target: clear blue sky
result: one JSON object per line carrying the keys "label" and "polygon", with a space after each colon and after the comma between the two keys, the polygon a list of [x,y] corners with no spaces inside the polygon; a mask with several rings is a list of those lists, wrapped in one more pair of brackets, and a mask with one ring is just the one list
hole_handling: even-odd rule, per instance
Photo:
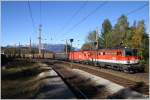
{"label": "clear blue sky", "polygon": [[[84,3],[86,2],[80,1],[76,2],[70,1],[72,2],[66,1],[67,2],[61,1],[63,2],[46,1],[48,2],[41,2],[41,21],[43,26],[42,29],[42,37],[47,40],[44,40],[41,42],[54,44],[59,43],[65,43],[64,39],[74,38],[75,39],[74,46],[79,46],[80,47],[85,41],[85,39],[89,31],[94,30],[97,26],[101,31],[101,26],[104,19],[108,18],[111,22],[113,26],[116,22],[118,17],[123,14],[127,14],[129,12],[134,10],[143,5],[147,4],[145,7],[129,15],[128,16],[128,20],[130,24],[131,25],[132,25],[134,20],[138,21],[144,19],[142,20],[145,20],[146,28],[147,31],[148,26],[148,1],[133,1],[135,2],[127,1],[123,2],[119,1],[109,1],[103,6],[90,16],[84,21],[72,30],[68,31],[73,25],[77,23],[90,13],[93,10],[98,6],[104,2],[100,1],[94,1],[96,2],[91,1]],[[33,43],[38,43],[38,27],[40,23],[40,2],[34,1],[30,1],[30,4],[32,12],[33,19],[35,24],[35,28],[33,28],[28,6],[28,2],[26,1],[18,2],[20,1],[14,2],[6,1],[1,3],[1,7],[2,33],[2,45],[14,45],[15,43],[28,44],[29,42],[29,38],[31,37]],[[73,19],[69,23],[70,18],[80,7],[84,5],[85,3],[85,5]],[[67,24],[63,31],[62,29],[65,24]]]}

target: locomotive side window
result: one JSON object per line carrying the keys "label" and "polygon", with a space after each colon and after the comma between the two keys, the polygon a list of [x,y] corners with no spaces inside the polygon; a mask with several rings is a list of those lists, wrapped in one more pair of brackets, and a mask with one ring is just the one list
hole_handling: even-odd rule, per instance
{"label": "locomotive side window", "polygon": [[87,55],[89,58],[90,54],[90,53],[88,53]]}
{"label": "locomotive side window", "polygon": [[105,52],[103,52],[103,55],[105,55]]}
{"label": "locomotive side window", "polygon": [[98,55],[103,55],[103,52],[99,52]]}
{"label": "locomotive side window", "polygon": [[117,55],[121,55],[121,52],[117,52]]}

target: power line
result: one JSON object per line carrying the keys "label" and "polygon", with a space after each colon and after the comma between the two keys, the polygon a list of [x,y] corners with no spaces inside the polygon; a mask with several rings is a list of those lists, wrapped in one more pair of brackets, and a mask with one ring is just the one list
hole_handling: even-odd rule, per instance
{"label": "power line", "polygon": [[108,3],[106,2],[104,2],[102,3],[91,12],[81,20],[69,29],[66,33],[67,33],[76,27],[84,21],[90,16],[93,14],[102,7],[106,4]]}
{"label": "power line", "polygon": [[133,13],[142,9],[148,5],[147,4],[143,5],[125,14],[128,15],[129,15]]}
{"label": "power line", "polygon": [[[142,9],[147,6],[149,5],[146,4],[144,5],[143,5],[135,9],[131,10],[131,11],[126,13],[125,15],[129,16],[129,15],[134,13]],[[111,22],[113,22],[119,19],[116,19]]]}
{"label": "power line", "polygon": [[[105,2],[99,6],[90,13],[85,17],[73,26],[65,33],[67,33],[76,27],[84,21],[90,16],[103,6],[107,3]],[[147,6],[149,5],[146,4],[144,5],[143,5],[133,10],[132,10],[125,14],[126,16],[127,14],[127,16],[132,14],[142,9]],[[116,19],[115,18],[115,20],[116,20]]]}
{"label": "power line", "polygon": [[61,31],[64,30],[67,25],[71,23],[70,22],[74,19],[73,18],[78,15],[81,10],[86,6],[88,1],[85,1],[81,7],[77,10],[76,11],[70,18],[66,23],[67,24],[63,24],[65,25],[63,26]]}
{"label": "power line", "polygon": [[30,16],[33,28],[34,29],[35,29],[35,25],[32,14],[31,5],[30,7],[30,2],[28,0],[28,4],[29,12]]}

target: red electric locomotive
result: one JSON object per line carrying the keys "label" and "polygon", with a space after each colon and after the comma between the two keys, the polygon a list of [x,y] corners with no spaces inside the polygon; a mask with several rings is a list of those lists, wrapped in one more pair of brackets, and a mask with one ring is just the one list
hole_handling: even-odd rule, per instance
{"label": "red electric locomotive", "polygon": [[143,67],[139,65],[140,57],[137,56],[137,50],[135,49],[123,48],[125,49],[105,49],[95,50],[79,51],[73,51],[69,53],[69,60],[71,60],[75,62],[79,62],[88,64],[92,64],[105,68],[110,68],[116,70],[127,72],[134,73],[132,72],[136,72],[143,71]]}

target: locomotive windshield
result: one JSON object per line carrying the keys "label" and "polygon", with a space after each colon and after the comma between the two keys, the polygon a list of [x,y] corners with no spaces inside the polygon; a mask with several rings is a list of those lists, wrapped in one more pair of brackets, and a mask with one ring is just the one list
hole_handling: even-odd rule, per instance
{"label": "locomotive windshield", "polygon": [[129,49],[125,50],[125,56],[137,56],[137,50],[135,49]]}

